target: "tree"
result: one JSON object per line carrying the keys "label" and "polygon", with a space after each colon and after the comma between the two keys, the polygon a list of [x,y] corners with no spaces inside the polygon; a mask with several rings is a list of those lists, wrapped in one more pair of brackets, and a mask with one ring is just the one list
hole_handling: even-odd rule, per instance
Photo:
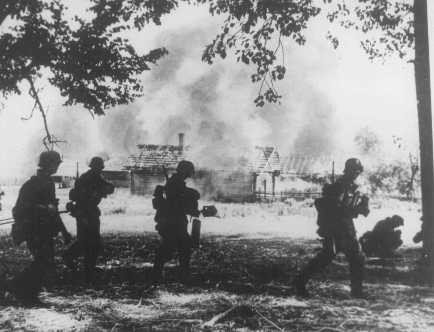
{"label": "tree", "polygon": [[433,150],[432,118],[431,107],[430,71],[429,60],[428,28],[427,5],[427,0],[414,0],[415,40],[415,73],[418,115],[419,123],[420,156],[421,164],[421,174],[423,225],[423,245],[425,250],[429,257],[431,281],[434,282],[434,185]]}
{"label": "tree", "polygon": [[[32,113],[37,109],[42,113],[46,135],[43,141],[48,150],[58,141],[51,133],[48,127],[45,110],[39,96],[37,80],[46,75],[50,84],[59,89],[60,93],[65,99],[65,105],[81,104],[93,114],[104,114],[104,110],[115,105],[129,103],[142,94],[142,86],[138,74],[150,69],[149,64],[154,63],[167,52],[164,48],[155,49],[144,55],[138,55],[135,50],[125,38],[120,37],[119,33],[128,27],[114,24],[120,20],[101,9],[104,5],[104,1],[98,1],[89,9],[92,18],[86,21],[77,17],[68,19],[65,13],[66,9],[61,0],[4,0],[0,9],[0,27],[7,31],[0,35],[0,91],[4,98],[13,93],[20,94],[27,83],[28,92],[35,102]],[[162,13],[150,7],[142,10],[142,23],[152,21],[157,22]],[[9,30],[5,29],[9,22],[13,23]]]}

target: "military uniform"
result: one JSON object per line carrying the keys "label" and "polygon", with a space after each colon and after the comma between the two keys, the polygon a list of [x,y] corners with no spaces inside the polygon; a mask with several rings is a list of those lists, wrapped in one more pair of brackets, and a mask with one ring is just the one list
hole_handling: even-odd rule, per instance
{"label": "military uniform", "polygon": [[357,186],[352,179],[344,175],[333,184],[324,186],[322,198],[316,201],[316,206],[318,210],[318,233],[323,239],[323,246],[321,250],[307,265],[296,278],[295,282],[297,289],[301,294],[306,293],[305,289],[305,285],[312,275],[322,270],[331,263],[338,252],[344,253],[349,263],[352,295],[359,296],[362,292],[362,283],[364,272],[364,257],[360,250],[353,219],[360,213],[366,214],[370,212],[367,208],[367,200],[363,197],[364,210],[360,212],[360,197],[357,191]]}
{"label": "military uniform", "polygon": [[192,248],[192,241],[187,229],[188,222],[187,215],[198,216],[199,214],[197,203],[199,197],[199,193],[193,189],[187,188],[184,180],[187,178],[178,172],[171,176],[168,180],[165,187],[166,200],[165,213],[158,219],[156,228],[161,237],[160,245],[157,250],[154,265],[154,279],[160,279],[164,263],[171,259],[174,252],[178,252],[179,258],[181,277],[187,277],[189,273],[189,266]]}
{"label": "military uniform", "polygon": [[[20,190],[13,212],[15,220],[12,235],[14,239],[18,238],[25,241],[33,257],[31,264],[11,280],[9,286],[10,290],[19,298],[25,300],[36,300],[48,271],[54,269],[54,242],[53,238],[60,232],[64,235],[66,243],[70,240],[70,236],[63,223],[57,210],[57,200],[55,194],[55,186],[50,176],[50,173],[40,169],[37,174],[24,183]],[[15,234],[19,230],[20,234]]]}
{"label": "military uniform", "polygon": [[100,172],[90,169],[76,180],[71,198],[76,202],[75,213],[77,229],[77,239],[64,254],[67,263],[80,256],[84,256],[84,269],[86,281],[92,282],[94,277],[94,271],[99,251],[101,246],[100,227],[100,217],[101,213],[98,206],[102,199],[114,191],[114,186],[102,178]]}
{"label": "military uniform", "polygon": [[386,218],[377,222],[372,231],[366,232],[360,239],[363,252],[369,257],[376,256],[382,258],[393,257],[397,248],[401,246],[403,242],[401,238],[401,231],[396,229],[397,227],[402,226],[404,221],[402,217],[395,215],[394,216]]}

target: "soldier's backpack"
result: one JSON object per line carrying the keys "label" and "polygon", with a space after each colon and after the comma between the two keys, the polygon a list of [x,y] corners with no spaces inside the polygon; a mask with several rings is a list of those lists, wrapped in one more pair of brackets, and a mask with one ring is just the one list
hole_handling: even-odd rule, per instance
{"label": "soldier's backpack", "polygon": [[31,231],[31,226],[30,222],[21,215],[16,207],[15,206],[12,210],[12,214],[14,219],[11,230],[11,236],[15,245],[19,246],[22,243],[27,240],[32,230]]}

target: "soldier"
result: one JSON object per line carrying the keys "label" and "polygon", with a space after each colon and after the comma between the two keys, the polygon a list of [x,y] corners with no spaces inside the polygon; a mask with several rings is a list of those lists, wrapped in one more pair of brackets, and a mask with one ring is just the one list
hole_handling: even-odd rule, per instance
{"label": "soldier", "polygon": [[398,215],[393,215],[377,222],[372,231],[366,232],[360,239],[361,246],[364,253],[369,257],[373,257],[388,258],[396,256],[395,250],[404,243],[401,238],[401,231],[396,229],[404,224],[404,221],[402,217]]}
{"label": "soldier", "polygon": [[54,264],[54,238],[61,231],[66,244],[70,242],[71,238],[64,225],[60,217],[58,210],[58,201],[55,195],[55,186],[50,176],[56,172],[61,162],[60,155],[54,151],[46,151],[40,154],[37,174],[24,183],[20,190],[13,212],[15,222],[12,229],[12,236],[16,245],[26,240],[27,246],[33,257],[33,261],[27,268],[10,280],[7,284],[7,290],[14,294],[16,298],[26,302],[38,302],[38,296],[45,277]]}
{"label": "soldier", "polygon": [[114,192],[114,186],[102,178],[102,171],[104,168],[104,162],[102,158],[98,157],[93,157],[89,165],[90,169],[76,180],[74,188],[70,191],[70,198],[74,203],[72,211],[72,215],[76,218],[77,232],[77,239],[65,253],[63,257],[66,263],[71,268],[75,268],[74,259],[80,256],[84,256],[84,274],[86,282],[91,283],[95,281],[94,276],[95,268],[99,250],[101,246],[100,231],[100,217],[101,213],[98,205],[101,200]]}
{"label": "soldier", "polygon": [[311,276],[315,273],[320,271],[328,265],[334,258],[338,252],[343,252],[346,256],[349,262],[351,279],[351,294],[355,297],[363,297],[362,284],[364,269],[364,257],[360,250],[353,221],[359,214],[367,215],[369,213],[368,204],[368,198],[357,191],[357,186],[354,182],[359,175],[363,170],[361,162],[355,158],[351,158],[346,161],[343,176],[334,183],[323,187],[323,197],[316,200],[315,204],[318,211],[318,233],[323,239],[323,248],[307,265],[297,276],[294,281],[294,285],[298,295],[307,296],[306,284]]}
{"label": "soldier", "polygon": [[[179,256],[180,270],[180,276],[182,281],[187,281],[189,277],[189,267],[192,245],[192,241],[187,229],[188,220],[186,215],[199,216],[198,203],[200,196],[196,190],[186,187],[185,180],[194,175],[194,165],[189,161],[182,160],[178,165],[176,171],[167,181],[165,187],[157,186],[154,201],[154,206],[157,210],[155,220],[157,223],[156,228],[161,237],[161,242],[156,251],[156,255],[154,263],[153,272],[154,283],[160,281],[162,277],[163,265],[172,258],[172,254],[177,251]],[[163,190],[166,196],[165,200],[162,199]],[[158,206],[157,200],[164,202]]]}

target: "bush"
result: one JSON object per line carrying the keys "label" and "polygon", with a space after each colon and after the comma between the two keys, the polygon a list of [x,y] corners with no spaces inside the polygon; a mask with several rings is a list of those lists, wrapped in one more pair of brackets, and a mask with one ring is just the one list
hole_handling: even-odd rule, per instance
{"label": "bush", "polygon": [[386,164],[381,164],[374,168],[367,170],[367,177],[372,194],[382,194],[403,195],[410,199],[414,197],[414,193],[420,186],[420,180],[419,175],[417,172],[413,182],[413,188],[411,188],[411,184],[412,170],[410,164],[398,161]]}

